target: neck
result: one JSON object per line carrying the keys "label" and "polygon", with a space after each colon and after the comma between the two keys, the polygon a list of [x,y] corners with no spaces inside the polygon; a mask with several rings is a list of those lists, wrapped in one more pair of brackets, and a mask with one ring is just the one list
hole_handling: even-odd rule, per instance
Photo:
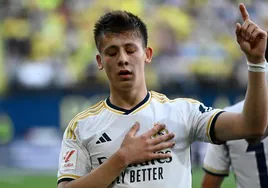
{"label": "neck", "polygon": [[133,89],[128,90],[130,91],[125,91],[119,90],[112,88],[110,90],[110,102],[114,105],[124,109],[129,110],[136,106],[138,104],[144,99],[147,94],[147,89],[145,85],[144,87]]}

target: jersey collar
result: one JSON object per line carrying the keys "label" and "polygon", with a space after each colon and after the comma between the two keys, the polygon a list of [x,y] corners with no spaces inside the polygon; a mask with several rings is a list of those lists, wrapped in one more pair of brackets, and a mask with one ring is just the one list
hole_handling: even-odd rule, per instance
{"label": "jersey collar", "polygon": [[120,107],[113,105],[110,100],[110,97],[107,98],[106,101],[105,101],[109,109],[110,107],[111,109],[111,110],[119,113],[125,115],[131,114],[133,112],[138,110],[136,109],[142,109],[149,101],[151,97],[150,92],[147,92],[147,94],[143,100],[131,109],[130,110],[124,109]]}

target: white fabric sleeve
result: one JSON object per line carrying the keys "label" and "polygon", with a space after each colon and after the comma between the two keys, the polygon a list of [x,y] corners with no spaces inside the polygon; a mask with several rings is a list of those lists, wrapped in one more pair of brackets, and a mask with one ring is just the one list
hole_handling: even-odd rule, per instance
{"label": "white fabric sleeve", "polygon": [[58,174],[57,173],[58,180],[58,184],[63,181],[70,181],[76,179],[89,173],[91,169],[89,153],[88,153],[86,148],[84,147],[80,141],[79,136],[78,125],[77,127],[78,122],[74,122],[76,123],[71,124],[71,122],[65,131],[62,142],[61,149],[59,157]]}
{"label": "white fabric sleeve", "polygon": [[207,150],[206,153],[203,164],[203,169],[208,173],[217,176],[228,176],[229,174],[229,170],[231,165],[230,160],[229,154],[228,147],[226,144],[218,145],[208,144]]}
{"label": "white fabric sleeve", "polygon": [[190,131],[190,136],[191,142],[198,141],[208,142],[216,144],[222,144],[216,140],[214,134],[214,128],[216,121],[218,117],[223,111],[219,109],[213,109],[212,107],[208,107],[204,105],[204,104],[197,101],[190,101],[188,104],[187,112],[184,112],[189,114],[188,117],[188,122],[191,130]]}

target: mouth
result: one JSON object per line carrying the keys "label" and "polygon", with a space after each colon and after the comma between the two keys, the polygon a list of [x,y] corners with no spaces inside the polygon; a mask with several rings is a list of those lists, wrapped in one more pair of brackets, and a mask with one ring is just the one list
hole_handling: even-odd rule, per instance
{"label": "mouth", "polygon": [[128,70],[120,70],[118,73],[119,76],[125,79],[130,78],[130,77],[132,74],[132,72]]}

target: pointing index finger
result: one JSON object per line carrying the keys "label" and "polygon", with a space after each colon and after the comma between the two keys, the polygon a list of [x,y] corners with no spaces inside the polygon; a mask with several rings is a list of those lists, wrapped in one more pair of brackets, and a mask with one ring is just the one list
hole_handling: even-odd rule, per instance
{"label": "pointing index finger", "polygon": [[242,2],[239,6],[240,11],[244,22],[245,21],[248,19],[250,19],[249,15],[245,6]]}

